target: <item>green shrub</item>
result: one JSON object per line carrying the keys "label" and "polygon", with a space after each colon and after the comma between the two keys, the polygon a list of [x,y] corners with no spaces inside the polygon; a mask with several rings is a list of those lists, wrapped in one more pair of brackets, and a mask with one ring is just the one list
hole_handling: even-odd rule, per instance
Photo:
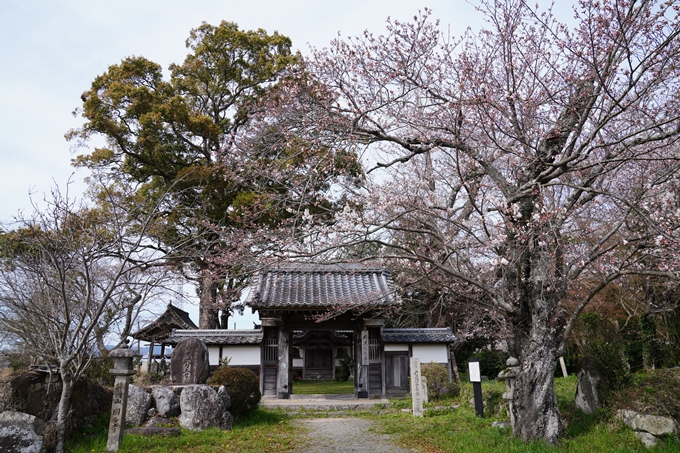
{"label": "green shrub", "polygon": [[348,358],[340,360],[340,365],[335,375],[335,381],[347,381],[351,373],[351,368],[352,360]]}
{"label": "green shrub", "polygon": [[100,357],[102,356],[93,358],[89,366],[85,371],[85,375],[90,379],[97,382],[104,387],[113,387],[115,378],[110,372],[114,366],[114,360],[110,357]]}
{"label": "green shrub", "polygon": [[582,352],[584,359],[589,356],[596,360],[605,380],[598,385],[598,390],[602,392],[601,399],[606,400],[610,392],[620,388],[629,382],[630,374],[630,366],[627,360],[624,349],[624,343],[613,324],[606,317],[593,313],[587,313],[581,316],[579,330],[582,337]]}
{"label": "green shrub", "polygon": [[226,388],[231,398],[231,413],[235,418],[253,411],[257,408],[261,398],[258,379],[254,372],[248,369],[235,367],[221,366],[215,370],[212,376],[207,383],[211,385],[224,385]]}
{"label": "green shrub", "polygon": [[453,382],[451,380],[447,368],[438,363],[432,362],[421,365],[421,373],[427,380],[428,399],[438,399],[446,395],[452,396],[454,397],[459,395],[460,391],[459,387]]}
{"label": "green shrub", "polygon": [[632,375],[628,384],[614,392],[608,403],[613,411],[620,409],[630,409],[649,414],[670,417],[676,419],[680,418],[680,369],[658,369],[650,370]]}
{"label": "green shrub", "polygon": [[484,410],[485,416],[489,417],[493,417],[501,415],[507,415],[501,413],[505,408],[505,403],[502,397],[504,392],[499,390],[491,389],[487,389],[483,394],[484,406]]}
{"label": "green shrub", "polygon": [[505,352],[494,350],[482,350],[476,354],[480,363],[480,369],[481,375],[486,376],[490,379],[495,379],[502,370],[506,368],[506,362],[509,356]]}

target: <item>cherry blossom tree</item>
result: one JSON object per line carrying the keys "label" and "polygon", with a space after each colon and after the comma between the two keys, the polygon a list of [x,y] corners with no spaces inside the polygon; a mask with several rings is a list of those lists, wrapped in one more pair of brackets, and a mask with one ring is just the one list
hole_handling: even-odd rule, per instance
{"label": "cherry blossom tree", "polygon": [[[314,120],[306,125],[345,142],[366,146],[367,180],[362,190],[354,190],[353,203],[345,208],[325,242],[308,242],[308,248],[320,253],[338,244],[353,245],[369,242],[381,246],[383,258],[407,263],[424,276],[446,274],[461,293],[483,293],[477,300],[509,322],[513,336],[510,349],[522,362],[513,399],[514,433],[525,441],[541,439],[555,444],[564,430],[552,384],[556,361],[580,312],[609,284],[631,274],[675,279],[678,268],[680,99],[680,6],[673,1],[581,0],[575,8],[576,25],[569,27],[520,0],[480,0],[479,7],[487,22],[483,29],[455,38],[442,32],[427,10],[408,23],[388,21],[386,35],[335,40],[329,48],[315,51],[306,69],[325,87],[309,91]],[[572,311],[565,311],[565,302],[580,297]]]}

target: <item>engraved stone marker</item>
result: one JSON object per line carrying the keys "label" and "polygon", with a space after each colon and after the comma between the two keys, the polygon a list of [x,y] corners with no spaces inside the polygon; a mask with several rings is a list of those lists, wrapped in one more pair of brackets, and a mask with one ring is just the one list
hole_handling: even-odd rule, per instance
{"label": "engraved stone marker", "polygon": [[175,384],[204,384],[209,375],[210,371],[209,355],[207,347],[203,341],[197,338],[184,338],[178,343],[173,352],[173,356],[170,365],[171,382]]}
{"label": "engraved stone marker", "polygon": [[410,357],[410,363],[411,373],[410,377],[413,412],[414,416],[423,417],[423,393],[422,378],[420,366],[420,361],[419,357]]}

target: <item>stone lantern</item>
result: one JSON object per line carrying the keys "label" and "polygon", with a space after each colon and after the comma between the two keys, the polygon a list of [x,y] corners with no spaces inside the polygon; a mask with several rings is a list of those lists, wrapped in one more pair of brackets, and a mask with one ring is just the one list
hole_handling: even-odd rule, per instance
{"label": "stone lantern", "polygon": [[135,374],[133,366],[133,359],[141,356],[136,352],[128,348],[127,344],[124,344],[120,347],[112,351],[108,356],[114,359],[114,368],[109,372],[115,377],[113,399],[109,429],[109,434],[107,444],[107,451],[118,451],[121,443],[125,426],[125,417],[128,395],[129,377]]}
{"label": "stone lantern", "polygon": [[512,409],[512,402],[516,379],[519,372],[519,366],[520,364],[517,358],[511,357],[506,360],[507,368],[501,371],[498,376],[498,379],[505,379],[506,387],[506,392],[501,396],[507,403],[511,423],[514,429],[515,421]]}

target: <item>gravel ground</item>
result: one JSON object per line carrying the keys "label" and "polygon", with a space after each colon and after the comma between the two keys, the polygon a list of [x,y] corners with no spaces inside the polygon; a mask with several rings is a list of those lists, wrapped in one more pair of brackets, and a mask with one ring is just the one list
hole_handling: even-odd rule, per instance
{"label": "gravel ground", "polygon": [[373,426],[372,421],[351,417],[345,418],[327,418],[299,419],[294,422],[307,430],[306,442],[298,448],[297,453],[341,453],[350,452],[363,453],[412,453],[416,451],[397,447],[390,439],[390,435],[378,434],[371,430]]}

